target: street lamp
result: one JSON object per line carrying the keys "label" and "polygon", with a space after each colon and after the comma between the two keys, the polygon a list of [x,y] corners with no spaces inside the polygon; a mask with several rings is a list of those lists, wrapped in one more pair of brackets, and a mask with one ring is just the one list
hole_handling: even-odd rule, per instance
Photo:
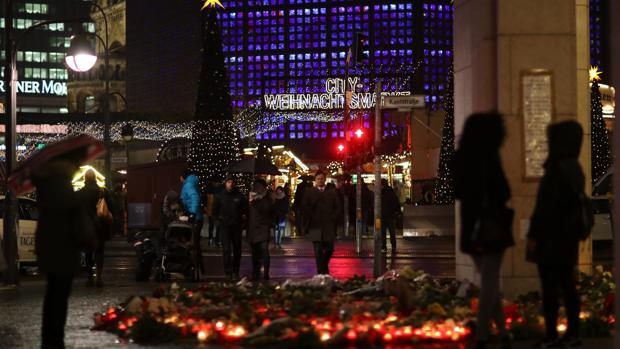
{"label": "street lamp", "polygon": [[78,72],[85,72],[91,69],[95,65],[97,58],[96,52],[90,41],[84,35],[73,35],[70,41],[70,45],[65,60],[66,65],[72,70]]}
{"label": "street lamp", "polygon": [[107,186],[110,187],[111,173],[111,154],[110,125],[110,111],[109,107],[110,87],[109,64],[109,45],[108,24],[107,17],[103,8],[94,1],[90,0],[91,5],[99,10],[104,20],[104,30],[105,34],[103,38],[99,35],[95,33],[79,33],[71,37],[70,46],[65,61],[68,67],[75,72],[83,72],[87,71],[93,67],[97,58],[96,52],[92,51],[87,35],[95,36],[101,42],[104,52],[104,81],[105,91],[102,99],[104,116],[104,145],[106,149],[104,164],[104,175],[106,178]]}
{"label": "street lamp", "polygon": [[[6,192],[4,202],[3,237],[4,253],[7,263],[7,269],[4,274],[4,283],[14,285],[19,283],[17,243],[17,200],[13,192],[9,189],[8,180],[16,166],[16,97],[18,77],[17,70],[17,53],[21,40],[35,29],[49,24],[60,23],[83,23],[90,22],[90,18],[79,19],[45,20],[34,24],[26,29],[17,38],[13,32],[13,0],[4,0],[5,27],[4,32],[5,53],[4,75],[5,97],[5,143],[6,147],[5,166],[5,178]],[[82,58],[75,58],[81,67],[84,62]]]}

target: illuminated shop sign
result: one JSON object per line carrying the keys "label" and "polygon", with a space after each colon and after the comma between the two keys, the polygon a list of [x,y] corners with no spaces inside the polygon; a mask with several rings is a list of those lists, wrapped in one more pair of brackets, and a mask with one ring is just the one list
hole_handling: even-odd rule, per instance
{"label": "illuminated shop sign", "polygon": [[[349,87],[349,91],[355,91],[360,81],[359,77],[350,77],[346,83],[345,79],[337,78],[330,78],[326,80],[325,87],[325,93],[291,94],[270,94],[264,95],[264,103],[268,110],[318,110],[341,109],[345,107],[345,98],[346,84],[348,83]],[[361,93],[351,93],[350,109],[370,109],[375,107],[375,93],[367,92]],[[399,96],[410,95],[410,91],[399,91],[395,92],[383,92],[382,96]]]}
{"label": "illuminated shop sign", "polygon": [[[17,82],[17,93],[20,94],[48,95],[55,96],[67,96],[67,87],[65,81],[45,80],[21,80]],[[5,93],[5,88],[4,81],[0,81],[0,92]]]}

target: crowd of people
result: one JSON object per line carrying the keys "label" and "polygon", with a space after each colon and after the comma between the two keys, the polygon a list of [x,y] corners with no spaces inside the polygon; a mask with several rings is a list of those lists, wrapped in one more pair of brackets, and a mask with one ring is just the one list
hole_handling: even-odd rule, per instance
{"label": "crowd of people", "polygon": [[[584,132],[576,121],[563,121],[548,126],[548,153],[528,234],[527,255],[523,257],[537,264],[542,288],[546,337],[536,345],[542,348],[579,345],[579,298],[576,286],[576,270],[579,242],[587,238],[592,226],[592,218],[584,195],[585,177],[578,160]],[[72,178],[83,155],[69,153],[49,160],[32,175],[32,182],[36,186],[40,211],[35,242],[35,248],[40,268],[47,280],[43,309],[42,348],[63,348],[68,299],[82,252],[86,251],[87,282],[89,286],[103,287],[102,279],[104,246],[116,224],[114,202],[108,191],[98,186],[94,173],[86,173],[84,188],[75,193],[72,186]],[[511,190],[503,170],[499,152],[505,137],[504,123],[500,113],[473,114],[467,119],[453,163],[456,197],[460,202],[460,249],[471,256],[481,277],[475,348],[481,349],[487,347],[492,321],[500,333],[502,349],[510,348],[510,339],[506,331],[500,287],[500,274],[503,256],[514,243],[512,232],[513,210],[507,206],[511,198]],[[264,179],[255,179],[248,197],[239,191],[233,177],[226,178],[222,189],[208,192],[206,198],[201,197],[196,174],[187,171],[181,178],[183,184],[181,193],[168,192],[162,210],[165,225],[184,212],[199,230],[207,222],[209,242],[221,245],[226,277],[238,280],[241,260],[242,231],[246,230],[252,254],[252,271],[254,280],[270,280],[269,244],[272,239],[279,248],[289,214],[290,192],[285,186],[271,189]],[[317,274],[330,274],[329,265],[334,249],[334,243],[343,219],[343,197],[351,193],[341,185],[326,184],[326,174],[319,170],[314,176],[314,186],[308,181],[302,183],[295,194],[295,223],[299,235],[305,236],[313,243]],[[386,182],[382,182],[383,248],[387,248],[386,233],[389,229],[393,254],[396,250],[394,219],[400,211],[399,199]],[[560,296],[564,299],[568,324],[566,333],[560,338],[557,329]],[[195,243],[200,246],[200,234]]]}
{"label": "crowd of people", "polygon": [[[313,177],[304,176],[302,181],[297,187],[293,204],[291,205],[291,191],[289,185],[274,187],[261,178],[255,178],[249,195],[244,195],[237,189],[235,177],[230,176],[225,179],[223,186],[209,185],[206,195],[201,196],[197,176],[187,170],[181,177],[182,186],[181,195],[173,191],[168,192],[164,200],[162,210],[162,224],[164,231],[167,224],[180,215],[185,214],[191,222],[195,223],[197,232],[202,231],[207,234],[208,245],[221,247],[226,278],[234,280],[239,279],[243,234],[245,230],[252,257],[252,277],[256,280],[262,279],[269,280],[270,256],[269,252],[270,240],[274,243],[276,249],[282,249],[282,240],[287,230],[295,229],[298,236],[305,237],[313,243],[316,261],[317,274],[329,274],[329,262],[333,253],[336,237],[344,232],[344,196],[348,197],[351,203],[349,214],[355,216],[355,187],[339,181],[335,184],[327,182],[327,175],[322,171],[317,171]],[[383,228],[382,250],[387,251],[387,233],[389,232],[392,255],[396,255],[396,219],[401,212],[400,201],[394,190],[389,186],[387,180],[381,180],[382,198],[381,197]],[[373,193],[363,183],[363,211],[372,216]],[[289,226],[291,208],[294,213],[293,220],[295,227]],[[199,233],[195,243],[200,244]],[[203,221],[208,225],[203,228]]]}

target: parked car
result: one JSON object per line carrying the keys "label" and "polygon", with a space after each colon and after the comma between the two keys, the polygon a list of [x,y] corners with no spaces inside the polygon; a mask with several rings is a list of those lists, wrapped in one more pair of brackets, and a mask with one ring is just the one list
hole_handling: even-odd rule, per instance
{"label": "parked car", "polygon": [[609,170],[594,184],[592,192],[592,203],[594,214],[594,225],[592,231],[592,239],[596,241],[599,240],[613,240],[613,220],[612,211],[613,189],[613,172]]}
{"label": "parked car", "polygon": [[[34,249],[35,249],[35,232],[39,213],[36,200],[24,197],[21,197],[17,199],[19,204],[18,211],[19,218],[18,229],[18,251],[19,263],[33,263],[37,260]],[[4,196],[0,196],[0,238],[3,237]]]}

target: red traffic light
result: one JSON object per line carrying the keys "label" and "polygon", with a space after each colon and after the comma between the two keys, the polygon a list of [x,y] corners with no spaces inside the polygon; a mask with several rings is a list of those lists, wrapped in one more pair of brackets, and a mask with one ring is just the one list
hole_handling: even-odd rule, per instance
{"label": "red traffic light", "polygon": [[338,152],[341,153],[345,150],[345,146],[343,144],[339,144],[337,147]]}
{"label": "red traffic light", "polygon": [[361,139],[363,137],[364,133],[364,131],[360,128],[361,129],[357,129],[354,133],[356,137],[356,138]]}

